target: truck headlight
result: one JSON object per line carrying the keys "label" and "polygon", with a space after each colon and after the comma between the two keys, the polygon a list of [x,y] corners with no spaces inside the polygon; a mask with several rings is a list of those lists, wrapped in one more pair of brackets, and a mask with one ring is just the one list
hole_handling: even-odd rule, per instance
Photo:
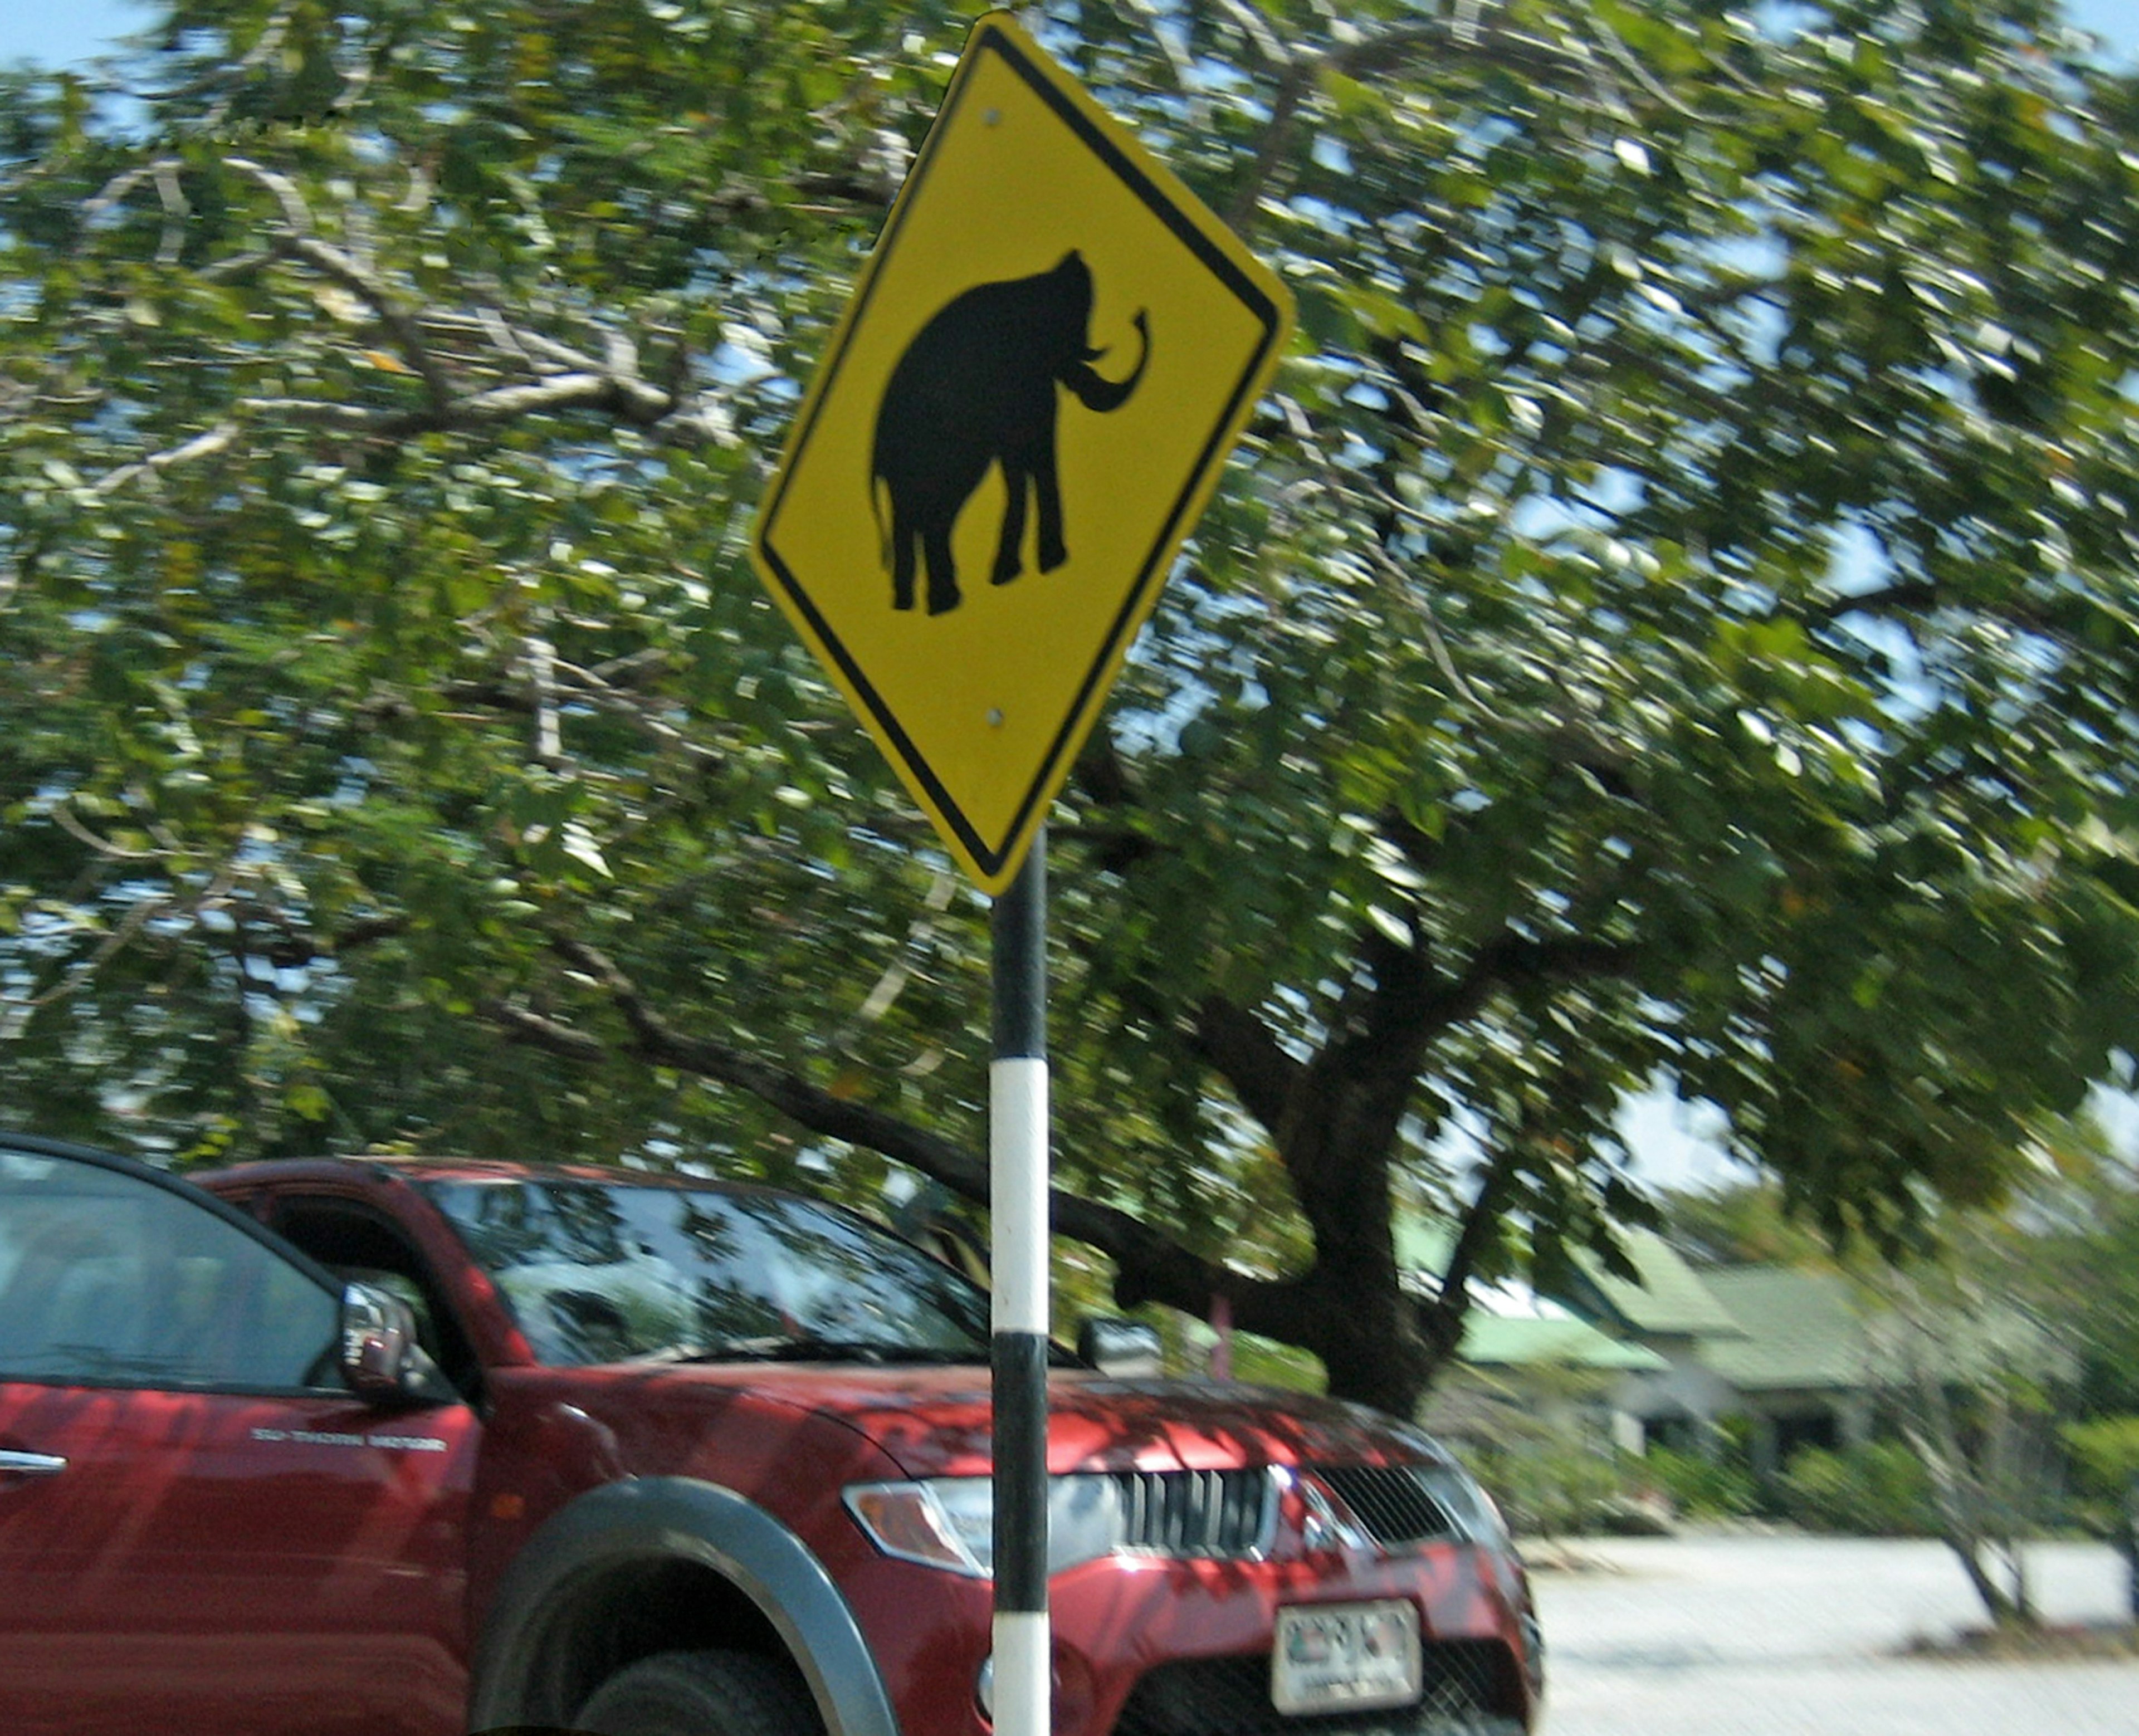
{"label": "truck headlight", "polygon": [[[844,1494],[844,1505],[874,1543],[888,1556],[976,1578],[992,1577],[992,1483],[988,1478],[939,1478],[850,1486]],[[1114,1480],[1101,1474],[1050,1477],[1048,1491],[1050,1575],[1107,1554],[1122,1542],[1123,1529],[1120,1490]]]}
{"label": "truck headlight", "polygon": [[1466,1538],[1477,1543],[1505,1546],[1510,1538],[1505,1523],[1493,1499],[1467,1471],[1451,1460],[1444,1459],[1414,1468],[1413,1474],[1425,1491],[1442,1508]]}

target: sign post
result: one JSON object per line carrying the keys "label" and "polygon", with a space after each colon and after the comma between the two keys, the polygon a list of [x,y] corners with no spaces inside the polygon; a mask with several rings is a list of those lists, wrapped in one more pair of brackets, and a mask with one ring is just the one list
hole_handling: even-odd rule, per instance
{"label": "sign post", "polygon": [[1289,292],[1197,198],[1006,17],[979,22],[797,418],[760,512],[751,553],[761,580],[844,695],[959,865],[995,900],[990,1151],[995,1456],[995,1728],[1004,1736],[1047,1736],[1053,1673],[1047,1595],[1046,1376],[1050,1316],[1044,819],[1275,363],[1292,320]]}
{"label": "sign post", "polygon": [[994,1425],[994,1723],[1006,1736],[1045,1736],[1050,1723],[1051,1636],[1047,1593],[1046,1396],[1050,1318],[1049,1211],[1049,1067],[1046,1046],[1046,878],[1043,829],[1018,874],[991,912],[992,980],[990,1144],[992,1300],[991,1365]]}

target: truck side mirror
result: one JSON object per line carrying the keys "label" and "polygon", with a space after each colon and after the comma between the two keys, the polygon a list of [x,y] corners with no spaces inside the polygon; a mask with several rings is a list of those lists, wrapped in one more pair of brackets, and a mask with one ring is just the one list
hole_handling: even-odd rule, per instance
{"label": "truck side mirror", "polygon": [[345,1383],[360,1399],[372,1405],[435,1401],[451,1394],[429,1356],[418,1343],[414,1316],[406,1303],[382,1289],[364,1283],[349,1283],[343,1291],[340,1312],[340,1367]]}
{"label": "truck side mirror", "polygon": [[1076,1347],[1080,1358],[1105,1374],[1128,1378],[1156,1377],[1162,1373],[1163,1343],[1157,1328],[1118,1317],[1089,1317],[1079,1323]]}

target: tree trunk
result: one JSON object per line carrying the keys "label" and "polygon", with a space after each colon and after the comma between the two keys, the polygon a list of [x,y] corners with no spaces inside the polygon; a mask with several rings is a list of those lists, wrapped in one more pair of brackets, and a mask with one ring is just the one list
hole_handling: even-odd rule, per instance
{"label": "tree trunk", "polygon": [[1971,1468],[1953,1416],[1951,1402],[1937,1373],[1919,1362],[1911,1372],[1906,1399],[1913,1413],[1903,1421],[1903,1435],[1922,1462],[1931,1479],[1941,1538],[1955,1554],[1993,1622],[1999,1626],[2034,1626],[2037,1623],[2023,1547],[2006,1514],[1997,1513],[1980,1479]]}
{"label": "tree trunk", "polygon": [[2139,1629],[2139,1476],[2135,1476],[2127,1490],[2113,1541],[2125,1564],[2127,1618],[2135,1627]]}

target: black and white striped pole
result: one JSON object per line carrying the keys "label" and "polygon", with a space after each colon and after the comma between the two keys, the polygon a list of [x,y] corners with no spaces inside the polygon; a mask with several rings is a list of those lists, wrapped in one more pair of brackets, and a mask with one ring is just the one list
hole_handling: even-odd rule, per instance
{"label": "black and white striped pole", "polygon": [[993,1722],[999,1736],[1048,1736],[1051,1703],[1051,1632],[1048,1605],[1047,1377],[1050,1318],[1049,1210],[1049,1074],[1045,1042],[1046,937],[1045,830],[1041,827],[1017,876],[996,901],[991,912],[992,1034],[990,1099],[994,1502]]}

